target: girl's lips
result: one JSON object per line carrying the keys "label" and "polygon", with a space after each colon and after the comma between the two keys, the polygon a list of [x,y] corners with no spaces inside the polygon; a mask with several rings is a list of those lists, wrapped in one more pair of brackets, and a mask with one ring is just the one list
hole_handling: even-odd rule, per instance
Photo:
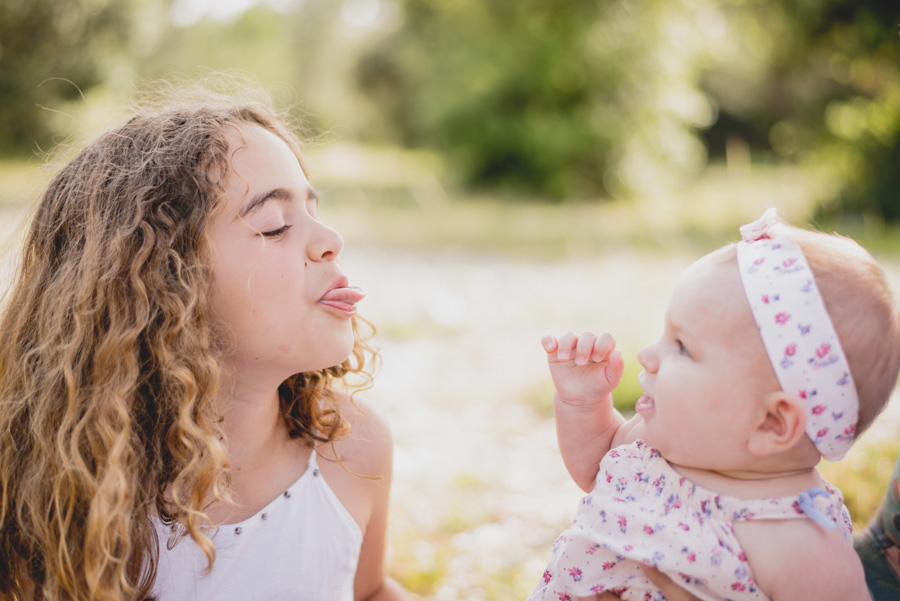
{"label": "girl's lips", "polygon": [[635,405],[635,411],[640,414],[641,413],[647,413],[652,412],[655,408],[655,403],[654,399],[646,394],[643,394],[638,400]]}
{"label": "girl's lips", "polygon": [[333,308],[348,315],[352,315],[356,313],[356,304],[364,298],[365,294],[361,288],[352,286],[345,286],[331,289],[318,301],[319,303]]}

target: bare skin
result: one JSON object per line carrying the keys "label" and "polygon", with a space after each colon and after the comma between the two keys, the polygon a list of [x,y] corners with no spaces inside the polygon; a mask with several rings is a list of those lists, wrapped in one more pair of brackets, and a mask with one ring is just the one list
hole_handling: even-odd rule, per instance
{"label": "bare skin", "polygon": [[248,124],[236,129],[229,137],[232,170],[226,183],[226,198],[209,223],[214,275],[210,302],[215,326],[228,342],[223,361],[223,382],[216,401],[221,408],[231,471],[231,502],[215,502],[207,510],[212,524],[236,523],[256,514],[303,475],[312,452],[319,453],[317,464],[326,482],[362,530],[363,540],[354,585],[354,599],[383,601],[409,599],[404,590],[386,575],[385,548],[392,460],[392,439],[387,423],[366,403],[332,390],[351,428],[349,434],[333,444],[314,449],[305,442],[291,438],[280,410],[278,386],[293,374],[315,371],[342,363],[355,345],[351,321],[357,298],[340,266],[339,257],[343,247],[341,235],[317,219],[317,198],[294,154],[283,140],[259,126]]}
{"label": "bare skin", "polygon": [[[673,469],[704,489],[743,499],[787,496],[825,485],[815,469],[820,456],[805,432],[806,412],[801,398],[782,392],[756,330],[735,263],[726,263],[709,254],[689,268],[682,276],[670,300],[663,334],[658,341],[637,353],[643,371],[638,379],[645,393],[637,402],[635,416],[627,421],[613,408],[611,395],[625,368],[610,334],[572,333],[542,339],[556,389],[554,400],[560,451],[572,477],[586,492],[592,489],[601,458],[612,448],[640,439],[659,451]],[[810,520],[752,520],[736,523],[734,529],[760,590],[774,600],[806,598],[844,600],[869,598],[859,557],[839,529],[827,530]],[[670,580],[663,587],[672,592],[670,599],[693,599]],[[721,410],[724,399],[729,401],[728,411]],[[737,339],[755,344],[733,344]]]}

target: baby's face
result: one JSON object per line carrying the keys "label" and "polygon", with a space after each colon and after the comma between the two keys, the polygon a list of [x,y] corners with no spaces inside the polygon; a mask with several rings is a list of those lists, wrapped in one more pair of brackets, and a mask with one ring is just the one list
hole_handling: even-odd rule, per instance
{"label": "baby's face", "polygon": [[638,352],[638,359],[644,369],[639,378],[645,394],[635,407],[644,420],[642,437],[672,463],[704,469],[726,470],[738,468],[734,464],[741,461],[744,445],[758,418],[759,405],[766,394],[779,390],[779,384],[767,356],[744,293],[733,250],[729,258],[726,251],[718,251],[700,259],[682,274],[670,299],[662,338]]}

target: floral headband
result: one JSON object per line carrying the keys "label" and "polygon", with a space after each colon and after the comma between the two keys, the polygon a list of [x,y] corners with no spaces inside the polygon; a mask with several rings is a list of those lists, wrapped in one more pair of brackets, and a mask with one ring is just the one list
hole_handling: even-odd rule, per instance
{"label": "floral headband", "polygon": [[740,228],[743,240],[737,245],[737,258],[744,289],[768,355],[783,391],[797,395],[805,401],[808,412],[806,432],[824,458],[833,461],[841,459],[852,444],[858,418],[858,398],[847,360],[816,284],[814,276],[800,248],[790,237],[786,227],[779,222],[774,208],[770,208],[757,220]]}

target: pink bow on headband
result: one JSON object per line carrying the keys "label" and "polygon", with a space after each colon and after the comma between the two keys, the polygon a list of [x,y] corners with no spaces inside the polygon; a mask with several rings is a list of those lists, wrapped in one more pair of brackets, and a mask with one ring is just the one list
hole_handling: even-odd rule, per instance
{"label": "pink bow on headband", "polygon": [[753,222],[744,225],[739,228],[740,233],[744,242],[753,242],[760,239],[769,238],[768,232],[771,228],[779,223],[776,209],[773,207],[766,210],[763,215]]}

